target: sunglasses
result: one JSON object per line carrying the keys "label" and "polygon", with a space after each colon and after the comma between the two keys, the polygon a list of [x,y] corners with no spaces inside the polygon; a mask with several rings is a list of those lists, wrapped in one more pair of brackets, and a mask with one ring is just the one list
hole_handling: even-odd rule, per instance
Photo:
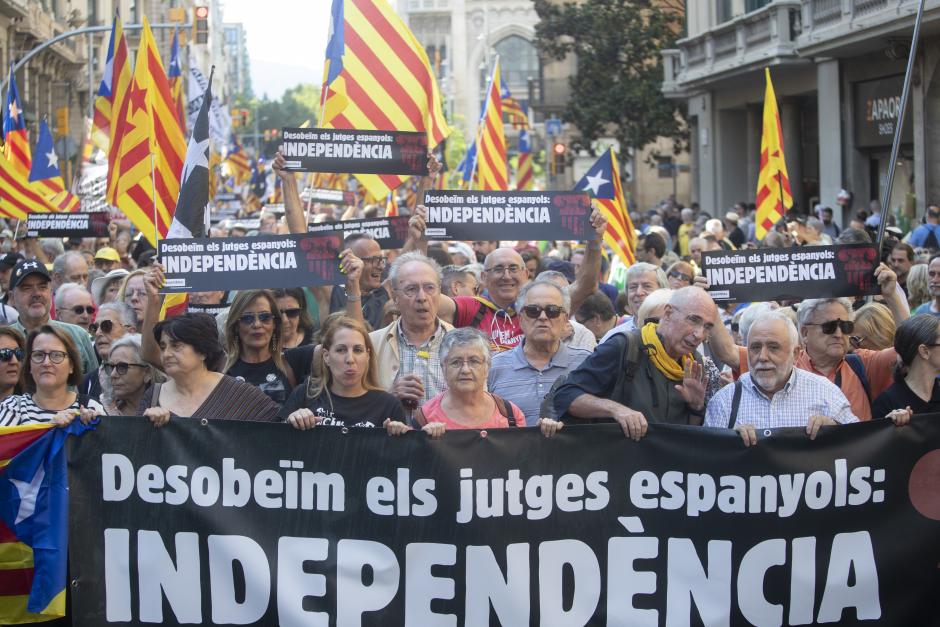
{"label": "sunglasses", "polygon": [[130,367],[142,368],[146,368],[149,366],[142,364],[135,364],[123,362],[113,363],[105,362],[101,365],[106,374],[110,376],[114,370],[120,376],[126,375]]}
{"label": "sunglasses", "polygon": [[281,309],[281,314],[291,319],[296,318],[301,314],[301,308],[291,308],[289,309]]}
{"label": "sunglasses", "polygon": [[266,324],[270,322],[274,319],[274,315],[270,312],[262,312],[258,313],[247,313],[239,316],[238,320],[243,326],[252,326],[256,320],[262,324]]}
{"label": "sunglasses", "polygon": [[667,275],[671,278],[676,278],[690,283],[693,281],[693,277],[687,274],[677,271],[672,271]]}
{"label": "sunglasses", "polygon": [[805,323],[805,326],[819,326],[823,333],[829,335],[834,334],[837,328],[844,334],[848,335],[852,333],[854,329],[854,322],[846,320],[836,319],[821,323]]}
{"label": "sunglasses", "polygon": [[92,306],[83,306],[79,305],[71,308],[72,311],[77,315],[81,315],[84,313],[91,315],[95,313],[96,309]]}
{"label": "sunglasses", "polygon": [[18,361],[22,362],[24,355],[23,350],[18,348],[14,349],[5,348],[0,350],[0,361],[5,362],[9,362],[15,356]]}
{"label": "sunglasses", "polygon": [[563,307],[556,305],[548,305],[544,307],[537,305],[527,305],[522,308],[522,312],[529,318],[534,319],[538,319],[544,311],[547,318],[552,319],[558,318],[564,311]]}

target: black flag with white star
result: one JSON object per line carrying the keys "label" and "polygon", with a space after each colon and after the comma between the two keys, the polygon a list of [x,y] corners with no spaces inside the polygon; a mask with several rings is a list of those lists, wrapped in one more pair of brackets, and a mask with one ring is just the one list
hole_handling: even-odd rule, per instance
{"label": "black flag with white star", "polygon": [[167,234],[167,238],[182,238],[205,237],[207,233],[206,223],[208,214],[209,192],[209,178],[208,163],[210,146],[209,133],[209,112],[212,98],[211,91],[212,78],[214,73],[213,68],[192,132],[181,177],[180,192],[174,217]]}

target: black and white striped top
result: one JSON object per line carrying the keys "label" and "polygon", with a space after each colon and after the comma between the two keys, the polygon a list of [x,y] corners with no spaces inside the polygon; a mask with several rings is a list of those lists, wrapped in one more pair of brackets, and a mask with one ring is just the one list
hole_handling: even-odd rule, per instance
{"label": "black and white striped top", "polygon": [[[78,399],[68,407],[54,410],[46,410],[37,405],[30,393],[19,395],[13,395],[0,402],[0,426],[14,426],[23,424],[42,423],[50,423],[58,412],[64,409],[71,409],[78,410],[80,406]],[[97,401],[93,399],[86,399],[86,407],[93,409],[100,415],[106,415],[104,407]]]}

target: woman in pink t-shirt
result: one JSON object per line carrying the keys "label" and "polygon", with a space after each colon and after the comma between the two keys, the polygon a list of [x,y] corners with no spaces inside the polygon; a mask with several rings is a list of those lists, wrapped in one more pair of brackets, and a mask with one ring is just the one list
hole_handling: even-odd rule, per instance
{"label": "woman in pink t-shirt", "polygon": [[[426,402],[416,413],[414,419],[419,427],[433,437],[440,437],[448,429],[487,429],[525,426],[525,417],[522,411],[514,404],[486,391],[486,383],[491,360],[488,340],[478,329],[467,327],[452,330],[445,335],[440,348],[440,357],[447,389]],[[561,422],[542,418],[538,423],[543,434],[550,437],[562,428]],[[385,426],[390,434],[399,435],[412,429],[403,423],[387,420]]]}

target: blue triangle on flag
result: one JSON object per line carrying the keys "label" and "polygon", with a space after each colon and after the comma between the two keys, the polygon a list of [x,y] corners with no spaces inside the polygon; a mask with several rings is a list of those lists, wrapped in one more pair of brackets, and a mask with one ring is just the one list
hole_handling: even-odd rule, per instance
{"label": "blue triangle on flag", "polygon": [[613,169],[611,157],[611,151],[607,150],[591,167],[577,184],[574,189],[576,191],[586,191],[590,193],[592,197],[600,199],[613,199],[615,196],[615,190],[613,182]]}
{"label": "blue triangle on flag", "polygon": [[58,158],[55,148],[52,134],[45,120],[40,121],[39,137],[33,155],[32,164],[29,176],[29,181],[34,182],[55,177],[61,176],[60,169],[58,165]]}

